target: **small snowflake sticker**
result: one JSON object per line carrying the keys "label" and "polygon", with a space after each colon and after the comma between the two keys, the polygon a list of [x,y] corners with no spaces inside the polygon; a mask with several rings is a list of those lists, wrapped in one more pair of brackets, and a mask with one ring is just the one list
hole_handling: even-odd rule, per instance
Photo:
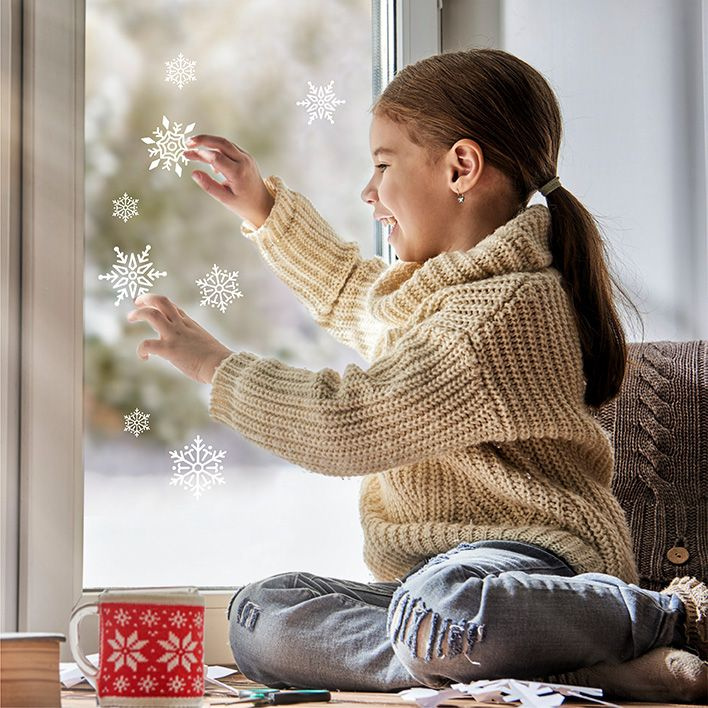
{"label": "small snowflake sticker", "polygon": [[99,280],[107,280],[113,284],[113,288],[118,291],[118,296],[114,303],[117,307],[125,297],[129,295],[131,300],[141,294],[147,293],[157,278],[167,276],[166,272],[155,270],[148,254],[152,246],[148,245],[139,256],[132,252],[127,257],[117,246],[113,249],[117,255],[117,262],[108,273],[99,275]]}
{"label": "small snowflake sticker", "polygon": [[195,71],[196,61],[191,61],[184,57],[181,51],[176,59],[165,62],[166,70],[165,81],[176,84],[180,90],[188,83],[196,80]]}
{"label": "small snowflake sticker", "polygon": [[182,450],[173,450],[169,453],[175,463],[171,468],[174,472],[169,485],[178,485],[193,493],[195,498],[199,498],[204,492],[216,484],[221,485],[227,483],[222,474],[224,467],[221,463],[227,452],[222,450],[215,452],[211,445],[205,446],[199,434],[190,445],[185,445]]}
{"label": "small snowflake sticker", "polygon": [[202,297],[200,304],[201,306],[208,304],[219,309],[224,314],[227,306],[236,298],[242,297],[243,295],[238,288],[237,278],[239,273],[235,271],[230,272],[220,269],[215,263],[210,272],[206,275],[204,279],[196,279],[196,284],[200,286],[200,290]]}
{"label": "small snowflake sticker", "polygon": [[132,218],[139,215],[137,207],[139,200],[128,195],[126,191],[122,196],[117,199],[113,199],[113,212],[112,216],[122,219],[125,223]]}
{"label": "small snowflake sticker", "polygon": [[157,140],[150,137],[142,137],[141,140],[146,144],[155,146],[148,149],[149,156],[156,158],[150,164],[148,170],[156,168],[162,162],[162,169],[170,170],[174,165],[174,170],[181,178],[182,170],[180,160],[185,166],[189,162],[182,153],[187,149],[186,136],[195,128],[195,123],[189,123],[182,132],[182,123],[173,122],[170,130],[170,120],[163,114],[162,125],[162,130],[159,125],[153,132]]}
{"label": "small snowflake sticker", "polygon": [[143,413],[137,408],[131,413],[124,416],[125,425],[124,432],[129,432],[135,435],[136,438],[142,433],[150,429],[148,423],[149,413]]}
{"label": "small snowflake sticker", "polygon": [[316,117],[320,119],[326,118],[330,123],[335,124],[332,115],[337,105],[347,102],[341,99],[336,99],[332,89],[334,81],[331,81],[326,87],[321,85],[316,87],[308,80],[309,92],[306,99],[296,102],[296,105],[306,106],[306,109],[309,115],[308,126]]}

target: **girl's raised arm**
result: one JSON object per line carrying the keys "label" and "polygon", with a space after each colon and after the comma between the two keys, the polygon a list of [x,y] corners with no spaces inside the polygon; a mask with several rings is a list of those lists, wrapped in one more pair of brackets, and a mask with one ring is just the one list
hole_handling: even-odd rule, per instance
{"label": "girl's raised arm", "polygon": [[372,360],[376,344],[383,332],[382,325],[371,318],[365,305],[365,296],[370,286],[388,266],[382,258],[362,259],[357,243],[342,241],[307,198],[287,187],[282,179],[274,175],[263,180],[252,156],[223,138],[212,136],[196,136],[190,144],[204,148],[184,152],[186,158],[208,162],[226,178],[223,185],[200,171],[193,172],[194,178],[201,188],[243,219],[241,233],[257,245],[264,259],[280,279],[289,286],[319,324],[341,342],[355,349],[368,361]]}

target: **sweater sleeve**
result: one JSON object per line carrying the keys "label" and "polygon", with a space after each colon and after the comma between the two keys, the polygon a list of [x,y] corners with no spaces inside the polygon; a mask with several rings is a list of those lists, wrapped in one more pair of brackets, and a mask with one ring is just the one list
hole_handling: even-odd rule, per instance
{"label": "sweater sleeve", "polygon": [[280,279],[291,288],[313,317],[315,321],[339,341],[357,350],[367,361],[371,361],[376,342],[383,333],[382,325],[371,317],[365,306],[366,294],[369,288],[388,265],[382,258],[362,259],[357,243],[340,240],[330,225],[316,210],[310,201],[301,194],[287,188],[282,179],[274,175],[263,180],[275,201],[268,218],[258,229],[247,219],[241,225],[241,234],[256,244],[264,260]]}
{"label": "sweater sleeve", "polygon": [[316,372],[286,365],[273,358],[262,358],[250,352],[233,353],[218,366],[212,381],[209,412],[213,418],[233,428],[258,445],[299,466],[321,474],[345,477],[369,474],[441,456],[496,435],[497,419],[491,399],[484,387],[466,333],[442,331],[431,327],[425,332],[413,331],[365,371],[350,363],[342,375],[328,367]]}

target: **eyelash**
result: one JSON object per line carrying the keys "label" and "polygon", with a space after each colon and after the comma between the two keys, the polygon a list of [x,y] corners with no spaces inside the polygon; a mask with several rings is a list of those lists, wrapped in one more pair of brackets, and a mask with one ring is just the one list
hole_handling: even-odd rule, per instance
{"label": "eyelash", "polygon": [[376,169],[383,167],[387,167],[388,165],[382,163],[377,165],[376,164]]}

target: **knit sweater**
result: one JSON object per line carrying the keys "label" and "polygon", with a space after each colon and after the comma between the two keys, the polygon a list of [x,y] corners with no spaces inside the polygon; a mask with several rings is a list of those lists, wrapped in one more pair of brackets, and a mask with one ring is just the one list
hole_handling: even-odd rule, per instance
{"label": "knit sweater", "polygon": [[275,201],[269,216],[259,228],[245,220],[240,232],[255,244],[268,265],[294,292],[319,325],[363,356],[370,368],[347,364],[343,375],[329,368],[313,371],[249,352],[234,352],[218,365],[212,380],[209,414],[276,455],[310,471],[338,477],[361,476],[359,508],[364,537],[363,558],[378,582],[399,579],[423,559],[448,551],[462,541],[493,539],[516,540],[537,544],[561,556],[577,573],[603,572],[636,584],[638,577],[627,520],[611,489],[613,450],[609,438],[583,401],[585,387],[580,343],[571,302],[552,263],[548,242],[550,214],[545,205],[531,205],[468,251],[444,252],[422,263],[401,261],[389,266],[382,258],[362,259],[356,243],[342,241],[305,196],[289,188],[275,174],[264,180]]}

